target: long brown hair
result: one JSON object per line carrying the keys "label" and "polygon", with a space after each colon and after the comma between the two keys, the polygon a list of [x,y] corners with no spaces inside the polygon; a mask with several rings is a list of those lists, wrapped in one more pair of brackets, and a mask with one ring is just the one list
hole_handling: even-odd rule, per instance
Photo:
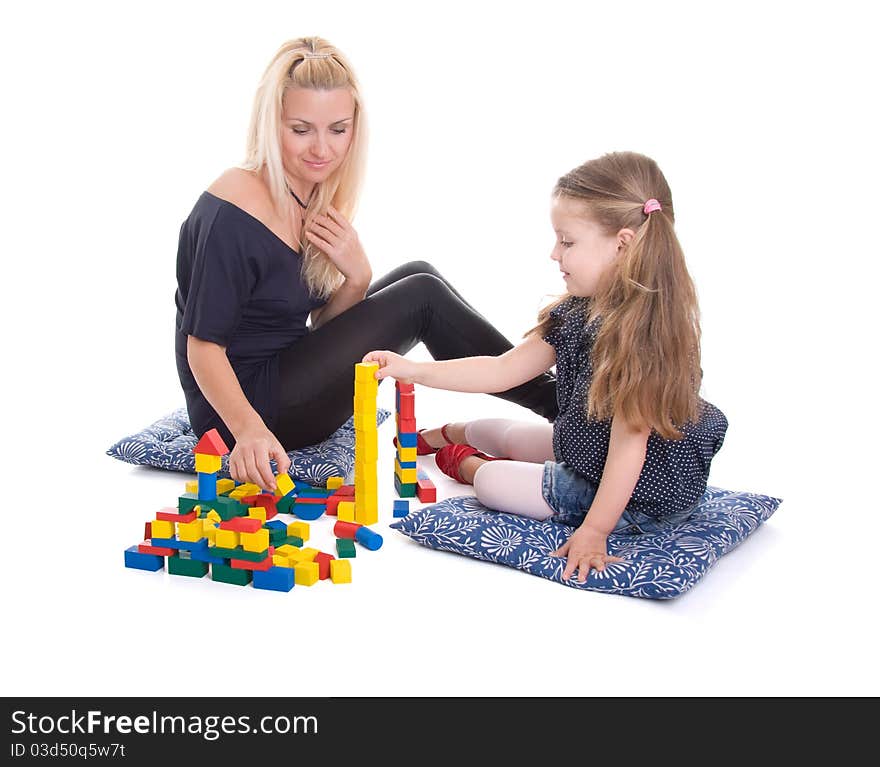
{"label": "long brown hair", "polygon": [[[631,423],[652,427],[662,438],[681,438],[680,426],[696,421],[699,415],[701,374],[699,313],[697,297],[674,226],[674,211],[671,193],[665,177],[652,159],[633,152],[614,152],[584,163],[559,179],[553,193],[583,204],[585,215],[611,236],[627,228],[635,233],[606,274],[591,299],[587,322],[601,319],[592,352],[593,376],[587,400],[588,416],[605,421],[618,413]],[[528,333],[546,335],[553,323],[549,312],[568,298],[567,294],[539,312],[539,324]],[[660,202],[662,209],[645,215],[644,205],[651,197]]]}

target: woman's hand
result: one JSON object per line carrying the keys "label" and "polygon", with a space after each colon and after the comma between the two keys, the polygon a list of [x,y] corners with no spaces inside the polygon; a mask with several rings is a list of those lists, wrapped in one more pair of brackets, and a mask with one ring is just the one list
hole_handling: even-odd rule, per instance
{"label": "woman's hand", "polygon": [[385,350],[372,351],[365,355],[361,362],[365,363],[374,362],[378,363],[379,368],[375,375],[377,381],[387,377],[392,377],[403,383],[415,383],[419,363],[409,360],[402,356],[393,352]]}
{"label": "woman's hand", "polygon": [[278,474],[287,473],[291,463],[286,451],[271,431],[262,424],[256,424],[244,429],[241,433],[236,435],[236,443],[230,455],[229,462],[230,476],[237,482],[249,482],[257,485],[262,489],[277,493],[276,481],[271,468],[270,459],[275,459]]}
{"label": "woman's hand", "polygon": [[332,206],[329,206],[326,214],[320,214],[308,223],[305,235],[311,243],[323,251],[347,280],[357,285],[368,286],[372,278],[371,268],[356,231],[346,218]]}
{"label": "woman's hand", "polygon": [[567,556],[567,562],[562,575],[564,581],[578,572],[578,581],[584,584],[592,567],[601,572],[607,563],[626,561],[619,557],[611,556],[607,553],[607,534],[600,531],[588,525],[584,522],[559,549],[551,553],[552,556]]}

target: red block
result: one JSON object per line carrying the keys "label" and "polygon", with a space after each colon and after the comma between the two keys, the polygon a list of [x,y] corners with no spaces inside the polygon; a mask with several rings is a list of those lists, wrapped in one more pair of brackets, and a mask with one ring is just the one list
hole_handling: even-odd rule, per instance
{"label": "red block", "polygon": [[239,569],[263,571],[270,569],[273,565],[273,560],[271,555],[269,555],[263,560],[258,562],[254,562],[246,560],[230,559],[230,566],[236,569]]}
{"label": "red block", "polygon": [[147,521],[145,524],[145,529],[144,540],[146,541],[152,538],[151,526],[151,522]]}
{"label": "red block", "polygon": [[160,511],[156,512],[156,519],[166,521],[184,523],[188,523],[194,521],[198,516],[198,512],[194,510],[186,514],[180,514],[175,511]]}
{"label": "red block", "polygon": [[333,495],[326,499],[326,505],[325,514],[335,516],[337,516],[338,511],[337,507],[339,503],[345,499],[345,497],[337,495]]}
{"label": "red block", "polygon": [[315,555],[314,561],[319,564],[319,580],[327,579],[330,575],[330,561],[336,558],[332,555],[325,552],[320,552]]}
{"label": "red block", "polygon": [[194,453],[210,455],[223,456],[230,452],[216,428],[210,430],[203,435],[193,450]]}
{"label": "red block", "polygon": [[416,419],[412,417],[406,418],[402,417],[397,420],[398,429],[398,433],[402,434],[413,433],[417,431],[416,424]]}
{"label": "red block", "polygon": [[357,531],[362,525],[358,523],[351,522],[337,521],[334,526],[333,530],[336,537],[343,538],[354,539]]}
{"label": "red block", "polygon": [[259,530],[263,526],[263,522],[260,518],[242,517],[236,517],[229,520],[220,522],[219,528],[225,530],[231,530],[239,532],[253,533]]}
{"label": "red block", "polygon": [[437,501],[436,488],[430,480],[423,480],[419,479],[417,485],[417,496],[422,503],[433,503]]}
{"label": "red block", "polygon": [[334,496],[342,496],[343,498],[354,497],[355,493],[355,485],[343,485],[335,490]]}
{"label": "red block", "polygon": [[138,552],[143,553],[164,556],[172,556],[177,553],[175,549],[164,547],[152,546],[147,539],[144,542],[138,545]]}
{"label": "red block", "polygon": [[399,399],[398,412],[403,420],[404,419],[415,418],[414,401],[414,394],[400,392]]}
{"label": "red block", "polygon": [[303,497],[297,496],[294,501],[295,505],[304,504],[326,504],[329,498],[317,497]]}
{"label": "red block", "polygon": [[240,502],[248,506],[264,507],[266,510],[266,519],[268,520],[278,514],[276,504],[277,496],[270,493],[266,493],[258,495],[243,497]]}
{"label": "red block", "polygon": [[414,383],[403,383],[399,381],[395,381],[395,385],[397,390],[402,393],[414,393]]}

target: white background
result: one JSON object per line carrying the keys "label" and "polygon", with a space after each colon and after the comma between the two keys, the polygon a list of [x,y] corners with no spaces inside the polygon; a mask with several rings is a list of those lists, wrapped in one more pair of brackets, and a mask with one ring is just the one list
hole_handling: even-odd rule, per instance
{"label": "white background", "polygon": [[[4,370],[3,471],[6,482],[2,589],[5,626],[0,676],[6,695],[875,695],[878,691],[876,614],[877,418],[875,399],[878,186],[876,24],[865,3],[449,2],[434,4],[334,3],[47,3],[4,10],[0,33]],[[548,200],[555,179],[585,160],[611,150],[638,150],[656,158],[674,190],[678,230],[702,301],[704,394],[730,417],[728,439],[713,465],[712,485],[783,497],[777,515],[682,598],[663,603],[577,591],[512,570],[424,549],[391,530],[381,551],[359,553],[352,586],[319,585],[280,595],[122,568],[122,550],[140,539],[144,521],[179,494],[185,476],[128,466],[103,454],[112,443],[181,405],[172,348],[177,233],[197,197],[221,171],[241,161],[253,92],[264,68],[282,42],[308,33],[323,36],[347,54],[360,77],[372,127],[368,177],[355,223],[378,277],[408,259],[430,260],[513,341],[533,324],[537,309],[562,287],[552,263]],[[422,390],[416,400],[420,427],[480,415],[532,416],[488,396]],[[288,684],[258,670],[280,658],[297,670]],[[228,662],[230,652],[252,664],[247,671]],[[468,490],[438,481],[443,496]]]}

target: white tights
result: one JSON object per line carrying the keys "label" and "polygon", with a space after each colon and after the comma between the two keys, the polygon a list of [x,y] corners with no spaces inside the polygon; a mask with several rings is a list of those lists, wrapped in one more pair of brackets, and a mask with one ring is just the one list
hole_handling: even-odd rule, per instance
{"label": "white tights", "polygon": [[474,478],[475,495],[481,503],[489,508],[542,521],[550,517],[554,512],[544,499],[542,493],[544,462],[555,459],[552,444],[553,424],[522,422],[508,419],[492,418],[467,422],[465,428],[466,443],[492,456],[504,457],[512,460],[486,462],[477,469]]}

